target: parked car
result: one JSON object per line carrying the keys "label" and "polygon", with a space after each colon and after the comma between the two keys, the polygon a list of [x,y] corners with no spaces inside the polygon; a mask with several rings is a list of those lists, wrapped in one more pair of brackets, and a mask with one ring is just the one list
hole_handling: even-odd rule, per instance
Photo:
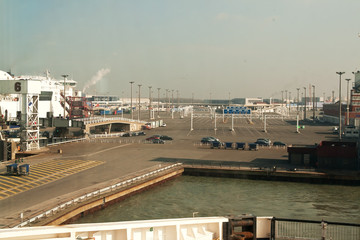
{"label": "parked car", "polygon": [[211,143],[215,141],[219,141],[219,139],[212,137],[205,137],[201,139],[201,143],[206,143],[204,144],[208,143]]}
{"label": "parked car", "polygon": [[142,130],[151,130],[151,126],[149,125],[143,125],[142,128]]}
{"label": "parked car", "polygon": [[165,135],[164,135],[159,138],[162,140],[173,140],[173,138]]}
{"label": "parked car", "polygon": [[152,139],[151,143],[152,142],[154,144],[164,144],[164,141],[160,139]]}
{"label": "parked car", "polygon": [[130,137],[130,133],[125,133],[121,136],[124,137]]}
{"label": "parked car", "polygon": [[275,141],[273,144],[273,146],[284,146],[285,148],[286,144],[280,141]]}
{"label": "parked car", "polygon": [[271,140],[266,138],[258,138],[257,141],[263,141],[268,143],[268,145],[271,145]]}
{"label": "parked car", "polygon": [[146,135],[146,133],[142,131],[138,132],[138,134],[139,136],[144,135]]}
{"label": "parked car", "polygon": [[167,126],[166,123],[164,123],[160,126],[162,127],[166,127]]}
{"label": "parked car", "polygon": [[159,135],[154,135],[152,136],[147,138],[144,140],[151,141],[155,139],[160,139],[161,136]]}
{"label": "parked car", "polygon": [[270,146],[270,143],[264,140],[257,140],[255,143],[260,146]]}

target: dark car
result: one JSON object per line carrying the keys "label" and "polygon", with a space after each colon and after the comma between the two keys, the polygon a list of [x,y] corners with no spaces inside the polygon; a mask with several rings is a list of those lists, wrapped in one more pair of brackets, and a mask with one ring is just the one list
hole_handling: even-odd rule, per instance
{"label": "dark car", "polygon": [[284,146],[285,148],[286,144],[280,141],[275,141],[273,144],[273,146]]}
{"label": "dark car", "polygon": [[165,135],[164,135],[159,138],[162,140],[173,140],[173,138]]}
{"label": "dark car", "polygon": [[124,137],[130,137],[130,133],[125,133],[121,136]]}
{"label": "dark car", "polygon": [[271,145],[271,140],[266,138],[259,138],[255,141],[261,141],[259,142],[263,141],[268,143],[268,145]]}
{"label": "dark car", "polygon": [[205,137],[201,139],[201,143],[205,143],[205,144],[214,142],[215,141],[219,141],[219,139],[212,137]]}
{"label": "dark car", "polygon": [[260,146],[270,146],[270,143],[264,140],[257,140],[255,143]]}
{"label": "dark car", "polygon": [[164,141],[160,139],[152,139],[151,143],[152,142],[154,144],[164,144]]}
{"label": "dark car", "polygon": [[145,139],[148,141],[151,141],[155,139],[160,139],[161,136],[159,135],[154,135]]}
{"label": "dark car", "polygon": [[138,132],[139,137],[141,135],[146,135],[146,133],[142,131]]}

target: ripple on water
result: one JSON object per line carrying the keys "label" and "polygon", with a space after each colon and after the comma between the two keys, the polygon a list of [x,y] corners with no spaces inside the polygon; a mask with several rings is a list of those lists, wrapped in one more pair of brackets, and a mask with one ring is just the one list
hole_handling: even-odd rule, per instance
{"label": "ripple on water", "polygon": [[119,203],[78,220],[76,223],[95,222],[123,221],[149,219],[192,217],[193,212],[198,212],[197,216],[220,216],[250,213],[259,216],[273,216],[287,218],[335,221],[360,223],[360,187],[310,184],[304,183],[278,182],[236,179],[183,176],[163,184],[153,189],[131,197]]}

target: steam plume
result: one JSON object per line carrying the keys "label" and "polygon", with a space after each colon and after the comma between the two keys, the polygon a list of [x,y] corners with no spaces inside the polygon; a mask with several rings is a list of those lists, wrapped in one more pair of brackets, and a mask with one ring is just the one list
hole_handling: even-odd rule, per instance
{"label": "steam plume", "polygon": [[110,69],[108,68],[103,68],[99,70],[96,74],[96,75],[91,78],[91,80],[87,83],[86,84],[83,89],[83,92],[87,91],[85,90],[87,89],[93,85],[94,85],[98,82],[106,75],[110,72]]}

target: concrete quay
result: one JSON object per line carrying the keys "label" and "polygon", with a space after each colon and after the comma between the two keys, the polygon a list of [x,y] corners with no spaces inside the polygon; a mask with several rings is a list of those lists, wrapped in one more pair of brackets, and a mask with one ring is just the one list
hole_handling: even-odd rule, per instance
{"label": "concrete quay", "polygon": [[[176,115],[173,120],[170,115],[163,114],[162,118],[167,125],[167,127],[146,131],[147,136],[142,136],[88,141],[49,147],[39,154],[25,159],[26,163],[33,165],[52,160],[67,160],[102,161],[102,164],[92,168],[65,176],[60,179],[29,189],[7,198],[0,200],[0,226],[5,228],[21,221],[19,214],[23,213],[23,221],[75,197],[109,185],[122,179],[137,176],[141,172],[174,162],[184,162],[192,160],[206,164],[220,162],[238,164],[244,167],[253,168],[257,167],[268,168],[276,165],[280,169],[286,170],[295,167],[287,164],[287,153],[285,148],[260,149],[259,151],[244,151],[217,149],[212,149],[198,144],[202,137],[215,136],[224,141],[231,141],[254,142],[257,138],[264,137],[269,138],[273,141],[279,140],[289,144],[307,144],[335,138],[331,133],[331,126],[308,125],[300,133],[296,133],[294,123],[283,121],[279,119],[268,120],[267,132],[263,131],[262,121],[254,119],[251,125],[244,119],[236,120],[234,131],[229,131],[229,123],[218,123],[216,132],[213,127],[213,120],[209,118],[195,119],[194,124],[194,130],[190,132],[190,118],[181,119]],[[171,143],[161,144],[145,144],[143,139],[153,134],[162,134],[175,138]],[[60,148],[62,153],[57,153]]]}

